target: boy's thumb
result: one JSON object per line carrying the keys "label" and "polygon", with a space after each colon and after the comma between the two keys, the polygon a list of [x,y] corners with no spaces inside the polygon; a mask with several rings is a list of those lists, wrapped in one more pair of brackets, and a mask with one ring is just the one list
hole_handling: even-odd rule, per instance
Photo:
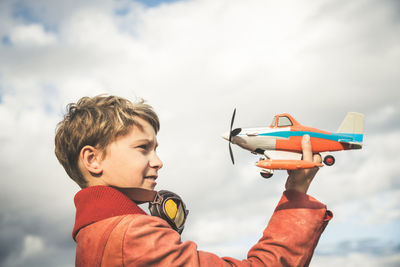
{"label": "boy's thumb", "polygon": [[313,156],[311,143],[310,138],[311,137],[307,134],[303,136],[301,145],[302,143],[303,160],[308,161],[313,161]]}

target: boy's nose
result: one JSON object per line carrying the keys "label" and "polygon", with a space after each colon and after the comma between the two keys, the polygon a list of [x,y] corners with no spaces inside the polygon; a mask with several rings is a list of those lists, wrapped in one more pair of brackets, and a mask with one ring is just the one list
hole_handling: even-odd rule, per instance
{"label": "boy's nose", "polygon": [[153,168],[161,169],[163,167],[163,163],[156,153],[155,152],[150,162],[150,166]]}

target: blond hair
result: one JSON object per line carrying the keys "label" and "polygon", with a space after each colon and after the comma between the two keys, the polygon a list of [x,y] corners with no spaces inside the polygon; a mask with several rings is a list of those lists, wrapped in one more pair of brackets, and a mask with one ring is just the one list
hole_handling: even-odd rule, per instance
{"label": "blond hair", "polygon": [[156,133],[159,131],[160,125],[158,116],[150,105],[146,104],[142,99],[134,103],[122,97],[99,95],[94,97],[83,97],[76,103],[71,103],[67,105],[67,112],[62,120],[57,125],[55,139],[55,153],[57,158],[67,173],[80,187],[85,188],[87,183],[78,166],[78,160],[81,149],[85,146],[89,145],[101,150],[105,153],[105,148],[118,137],[127,134],[132,126],[142,129],[142,125],[136,119],[140,118],[148,122],[154,129]]}

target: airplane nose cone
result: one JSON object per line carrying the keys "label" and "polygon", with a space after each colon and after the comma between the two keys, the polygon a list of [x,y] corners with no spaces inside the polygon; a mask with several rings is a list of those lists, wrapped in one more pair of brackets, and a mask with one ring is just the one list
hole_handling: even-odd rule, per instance
{"label": "airplane nose cone", "polygon": [[230,135],[229,131],[227,132],[226,132],[222,134],[222,138],[228,141],[229,141],[229,133]]}

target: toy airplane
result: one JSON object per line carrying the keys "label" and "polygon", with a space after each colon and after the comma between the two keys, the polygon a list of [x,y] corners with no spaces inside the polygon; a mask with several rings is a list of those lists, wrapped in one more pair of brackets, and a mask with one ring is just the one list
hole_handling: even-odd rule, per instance
{"label": "toy airplane", "polygon": [[221,136],[229,142],[229,149],[232,162],[234,165],[234,160],[231,146],[231,142],[255,154],[261,154],[266,157],[259,160],[256,165],[261,169],[260,175],[265,178],[270,178],[273,174],[273,170],[286,170],[303,169],[323,166],[323,164],[301,160],[302,155],[301,142],[303,135],[309,134],[313,153],[320,153],[326,166],[332,166],[335,162],[335,158],[328,152],[355,149],[361,149],[363,144],[364,115],[359,113],[351,112],[348,113],[336,133],[321,130],[301,125],[289,114],[284,113],[274,116],[272,123],[269,127],[257,128],[236,128],[232,130],[236,109],[235,109],[232,116],[230,131]]}

